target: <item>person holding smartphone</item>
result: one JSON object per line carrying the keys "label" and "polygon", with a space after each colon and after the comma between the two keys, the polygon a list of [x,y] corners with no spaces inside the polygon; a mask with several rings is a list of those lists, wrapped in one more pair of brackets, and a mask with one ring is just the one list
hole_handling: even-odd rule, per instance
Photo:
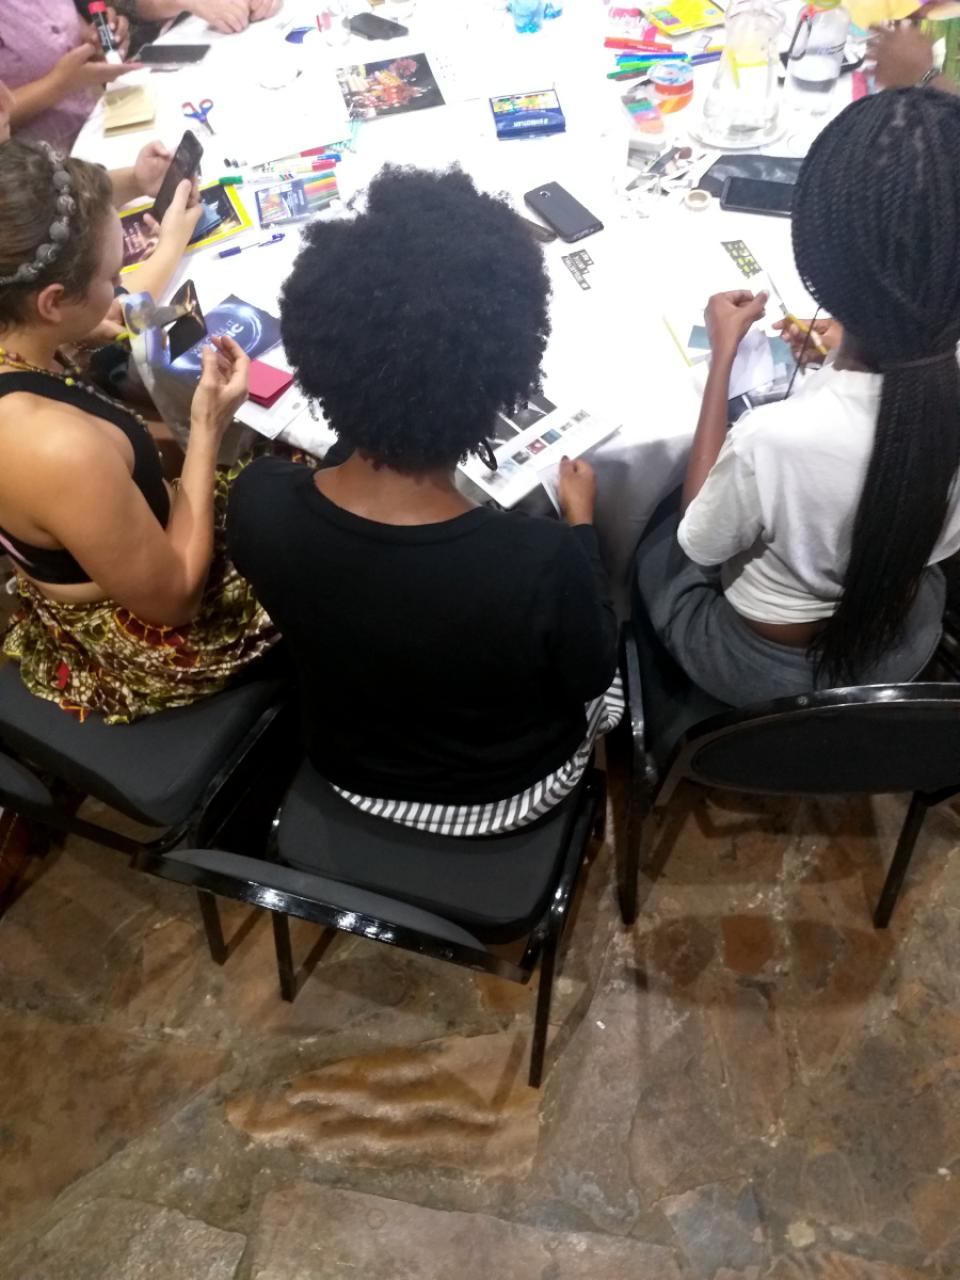
{"label": "person holding smartphone", "polygon": [[847,685],[896,683],[916,679],[933,655],[940,640],[945,593],[941,564],[960,552],[960,367],[960,278],[954,268],[960,245],[960,98],[936,90],[912,88],[884,92],[851,104],[815,140],[800,172],[793,205],[793,243],[797,269],[809,293],[838,324],[821,330],[820,339],[839,342],[832,362],[806,379],[791,398],[755,409],[728,430],[728,382],[740,342],[763,313],[765,298],[744,291],[711,298],[706,314],[711,364],[678,512],[661,518],[642,539],[637,556],[637,583],[644,616],[638,631],[641,644],[651,630],[694,685],[732,706]]}
{"label": "person holding smartphone", "polygon": [[[130,63],[112,64],[105,61],[96,28],[82,19],[72,0],[2,0],[0,7],[0,79],[13,91],[12,128],[17,136],[45,140],[59,149],[68,152],[103,89],[136,66]],[[108,9],[108,17],[121,53],[125,54],[128,35],[127,19]]]}
{"label": "person holding smartphone", "polygon": [[[154,242],[150,255],[126,280],[135,290],[148,292],[159,298],[167,288],[193,234],[202,211],[195,184],[187,182],[181,184],[162,219],[152,227]],[[157,196],[171,163],[172,154],[160,141],[153,141],[142,148],[133,166],[109,172],[114,207],[118,209],[141,196]],[[112,342],[124,328],[119,302],[115,300],[107,313],[84,340],[84,345],[95,346]],[[12,91],[0,80],[0,145],[10,138],[14,99]]]}
{"label": "person holding smartphone", "polygon": [[224,554],[223,521],[230,479],[215,469],[220,439],[246,395],[248,359],[237,344],[225,337],[205,348],[179,487],[168,486],[155,443],[143,418],[91,385],[62,359],[62,350],[82,340],[100,323],[111,305],[122,257],[122,237],[111,179],[102,167],[60,156],[47,145],[13,140],[0,144],[0,546],[16,568],[20,607],[2,644],[30,691],[78,715],[97,712],[112,722],[124,722],[212,694],[274,645],[276,631]]}

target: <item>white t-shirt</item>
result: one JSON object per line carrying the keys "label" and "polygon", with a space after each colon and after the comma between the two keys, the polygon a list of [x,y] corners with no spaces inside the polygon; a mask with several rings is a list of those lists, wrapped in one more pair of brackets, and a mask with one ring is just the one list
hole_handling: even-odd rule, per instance
{"label": "white t-shirt", "polygon": [[[768,623],[799,623],[830,617],[838,605],[849,556],[853,524],[872,448],[882,386],[882,375],[826,369],[812,377],[787,401],[760,407],[741,419],[731,430],[704,485],[688,509],[678,530],[679,543],[692,561],[705,566],[722,565],[721,582],[728,602],[745,618]],[[954,482],[946,522],[928,563],[937,563],[960,550],[960,487]]]}

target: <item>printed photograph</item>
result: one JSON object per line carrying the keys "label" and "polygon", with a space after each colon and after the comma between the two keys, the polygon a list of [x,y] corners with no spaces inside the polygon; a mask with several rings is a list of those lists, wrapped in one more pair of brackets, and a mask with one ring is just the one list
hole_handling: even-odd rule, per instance
{"label": "printed photograph", "polygon": [[346,67],[337,71],[338,82],[351,118],[366,120],[444,105],[444,99],[425,54]]}

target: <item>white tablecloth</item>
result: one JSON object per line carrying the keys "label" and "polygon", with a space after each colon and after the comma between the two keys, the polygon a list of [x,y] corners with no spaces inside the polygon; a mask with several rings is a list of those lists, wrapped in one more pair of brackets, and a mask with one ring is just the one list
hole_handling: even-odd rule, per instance
{"label": "white tablecloth", "polygon": [[[159,135],[172,149],[185,129],[181,103],[212,97],[215,138],[198,131],[205,148],[204,178],[215,178],[247,138],[270,133],[278,157],[307,144],[326,142],[335,67],[420,51],[428,54],[447,97],[447,106],[363,124],[337,175],[346,198],[389,160],[432,167],[458,162],[486,189],[507,192],[522,211],[522,193],[543,182],[559,181],[604,221],[606,230],[575,245],[593,258],[589,292],[582,290],[561,261],[572,248],[557,240],[544,248],[553,285],[552,334],[544,366],[548,396],[567,408],[583,406],[622,426],[592,457],[599,483],[597,526],[618,596],[622,604],[634,546],[654,507],[681,476],[700,403],[695,383],[663,323],[663,312],[675,298],[702,298],[730,282],[712,269],[721,262],[720,240],[742,238],[773,277],[791,308],[802,314],[812,309],[793,268],[788,221],[723,213],[716,204],[701,213],[686,209],[677,194],[662,198],[652,217],[639,219],[622,195],[630,124],[618,99],[625,86],[605,80],[614,58],[602,41],[613,29],[601,0],[567,0],[567,12],[536,35],[517,35],[508,16],[492,0],[421,0],[402,40],[370,42],[355,37],[331,50],[314,34],[297,47],[284,40],[290,26],[313,24],[316,0],[287,0],[279,17],[227,38],[190,17],[165,38],[178,42],[207,41],[213,46],[203,63],[171,73],[138,73],[158,103],[156,129],[106,139],[99,111],[87,122],[74,153],[115,168],[130,163],[147,138]],[[298,252],[299,230],[291,227],[280,244],[220,260],[214,247],[187,256],[174,284],[192,277],[206,309],[231,292],[275,312],[279,290]],[[534,90],[555,84],[569,124],[565,134],[537,140],[497,141],[487,98],[493,94]],[[279,437],[312,452],[324,452],[332,434],[303,408]],[[711,65],[698,69],[696,101],[670,120],[678,142],[685,142],[715,71]],[[277,412],[289,420],[292,391],[270,412],[248,404],[239,417],[249,425],[276,436]],[[801,155],[812,135],[811,125],[797,117],[796,128],[770,151]],[[259,229],[226,242],[236,246],[263,238]],[[290,78],[298,68],[302,74],[281,88],[263,87]],[[238,189],[254,205],[251,186]]]}

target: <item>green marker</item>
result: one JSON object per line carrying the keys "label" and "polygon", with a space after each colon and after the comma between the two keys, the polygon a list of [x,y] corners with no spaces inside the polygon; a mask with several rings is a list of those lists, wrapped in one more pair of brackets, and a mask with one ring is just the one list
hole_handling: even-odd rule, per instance
{"label": "green marker", "polygon": [[220,177],[218,181],[220,186],[231,186],[242,185],[244,180],[242,175],[236,174],[238,175],[229,175]]}

